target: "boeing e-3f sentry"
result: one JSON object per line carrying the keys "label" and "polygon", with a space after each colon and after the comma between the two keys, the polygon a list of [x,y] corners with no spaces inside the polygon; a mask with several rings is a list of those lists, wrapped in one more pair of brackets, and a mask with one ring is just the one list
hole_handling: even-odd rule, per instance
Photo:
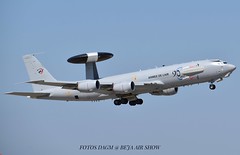
{"label": "boeing e-3f sentry", "polygon": [[209,87],[212,91],[217,87],[212,83],[221,81],[225,78],[229,77],[230,75],[236,68],[235,66],[224,61],[217,59],[196,61],[157,68],[141,71],[107,77],[103,78],[99,78],[96,62],[103,61],[112,57],[113,57],[113,54],[104,52],[96,52],[92,53],[88,53],[75,56],[68,59],[68,63],[85,64],[86,74],[86,80],[70,82],[66,81],[57,81],[39,61],[33,54],[22,56],[31,81],[25,82],[32,84],[34,92],[9,92],[5,94],[24,96],[29,98],[40,99],[74,101],[94,101],[110,99],[114,99],[114,104],[118,105],[130,103],[128,104],[132,106],[143,104],[143,99],[138,98],[138,95],[146,93],[150,93],[152,95],[175,95],[178,91],[178,87],[207,82],[211,83]]}

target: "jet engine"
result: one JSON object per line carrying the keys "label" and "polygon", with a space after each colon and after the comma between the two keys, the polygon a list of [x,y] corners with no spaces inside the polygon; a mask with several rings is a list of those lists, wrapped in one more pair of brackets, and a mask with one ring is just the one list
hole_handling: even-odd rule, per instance
{"label": "jet engine", "polygon": [[149,94],[153,95],[162,95],[166,96],[175,95],[178,91],[178,87],[174,87],[176,88],[170,88],[158,91],[155,91]]}
{"label": "jet engine", "polygon": [[78,84],[77,89],[82,92],[91,92],[95,90],[98,90],[100,88],[100,84],[98,80],[86,80],[84,81],[78,82]]}
{"label": "jet engine", "polygon": [[118,83],[114,84],[113,87],[113,91],[120,93],[127,93],[131,92],[135,90],[135,85],[133,81],[132,82]]}

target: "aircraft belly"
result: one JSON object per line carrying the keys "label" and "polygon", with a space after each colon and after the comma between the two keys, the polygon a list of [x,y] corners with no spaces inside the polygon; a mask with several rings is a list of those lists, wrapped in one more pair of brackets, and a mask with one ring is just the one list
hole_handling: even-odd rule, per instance
{"label": "aircraft belly", "polygon": [[59,90],[51,92],[51,94],[48,99],[58,100],[75,101],[87,101],[102,100],[112,98],[109,95],[103,94],[92,92],[87,93],[85,92],[81,92],[77,90],[69,90],[59,89]]}

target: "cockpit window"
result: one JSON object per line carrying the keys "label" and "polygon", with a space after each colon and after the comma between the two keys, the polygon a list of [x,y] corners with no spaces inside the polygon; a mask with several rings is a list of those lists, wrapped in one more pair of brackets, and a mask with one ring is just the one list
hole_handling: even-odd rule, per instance
{"label": "cockpit window", "polygon": [[227,64],[227,62],[226,61],[222,61],[218,59],[213,59],[210,61],[215,62],[219,63],[219,62],[223,64]]}

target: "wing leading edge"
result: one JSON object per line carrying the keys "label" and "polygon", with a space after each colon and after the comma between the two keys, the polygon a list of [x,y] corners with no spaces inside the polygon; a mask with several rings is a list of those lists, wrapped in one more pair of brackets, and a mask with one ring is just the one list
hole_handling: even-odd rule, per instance
{"label": "wing leading edge", "polygon": [[23,96],[34,98],[45,97],[49,97],[50,93],[44,93],[30,92],[8,92],[4,94],[14,95]]}
{"label": "wing leading edge", "polygon": [[78,84],[76,83],[78,82],[61,82],[63,81],[50,82],[42,80],[39,80],[35,81],[29,81],[25,83],[30,83],[34,84],[43,85],[53,86],[62,87],[64,89],[77,89]]}

